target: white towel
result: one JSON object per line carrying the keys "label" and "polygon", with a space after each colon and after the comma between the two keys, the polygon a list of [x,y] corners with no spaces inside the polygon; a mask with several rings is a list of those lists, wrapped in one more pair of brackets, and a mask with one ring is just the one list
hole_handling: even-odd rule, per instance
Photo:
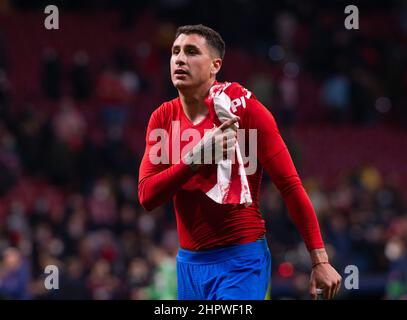
{"label": "white towel", "polygon": [[[252,203],[252,198],[246,174],[238,141],[236,141],[236,160],[234,165],[231,159],[222,160],[217,165],[217,182],[206,194],[214,201],[221,204],[243,204],[249,207]],[[215,112],[220,122],[222,123],[236,116],[231,111],[231,98],[222,90],[213,94],[213,101]],[[238,122],[235,122],[236,128],[240,128]],[[233,169],[233,166],[238,166],[238,168]]]}

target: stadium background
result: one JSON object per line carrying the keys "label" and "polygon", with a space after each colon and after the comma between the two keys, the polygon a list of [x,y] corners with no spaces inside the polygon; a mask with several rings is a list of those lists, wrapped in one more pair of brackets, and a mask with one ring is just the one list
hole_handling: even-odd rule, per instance
{"label": "stadium background", "polygon": [[[183,24],[204,23],[218,30],[228,44],[220,81],[237,81],[253,91],[275,116],[316,210],[332,262],[343,277],[347,264],[359,267],[359,290],[342,290],[339,299],[398,299],[407,297],[407,220],[405,207],[407,179],[407,74],[406,70],[407,6],[404,1],[363,1],[327,3],[323,1],[199,1],[183,0],[139,1],[52,1],[59,8],[60,30],[45,30],[44,25],[46,1],[4,1],[0,2],[0,254],[0,297],[7,299],[176,299],[175,257],[178,245],[175,222],[171,204],[146,213],[137,201],[138,168],[144,148],[145,130],[150,113],[165,100],[176,96],[169,77],[169,51],[176,27]],[[266,174],[263,183],[262,204],[273,261],[272,299],[304,299],[308,297],[309,260],[306,250],[288,217],[284,204]],[[44,266],[57,265],[60,271],[60,290],[44,289]],[[357,5],[360,12],[360,30],[346,30],[344,9],[347,4]]]}

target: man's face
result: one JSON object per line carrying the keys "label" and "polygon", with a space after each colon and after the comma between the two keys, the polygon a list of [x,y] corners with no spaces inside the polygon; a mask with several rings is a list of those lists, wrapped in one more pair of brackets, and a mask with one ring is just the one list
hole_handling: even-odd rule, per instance
{"label": "man's face", "polygon": [[171,72],[171,78],[174,85],[177,89],[192,87],[197,87],[209,81],[219,70],[221,63],[221,59],[216,57],[214,53],[207,43],[205,38],[196,34],[180,34],[173,44],[170,64]]}

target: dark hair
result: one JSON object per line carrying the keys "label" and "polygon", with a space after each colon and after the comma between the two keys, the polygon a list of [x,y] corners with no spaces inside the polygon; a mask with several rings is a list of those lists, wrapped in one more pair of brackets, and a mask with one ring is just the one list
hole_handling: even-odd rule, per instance
{"label": "dark hair", "polygon": [[224,57],[225,51],[225,43],[219,33],[212,29],[208,27],[201,24],[196,25],[187,25],[179,27],[176,32],[175,39],[177,39],[179,35],[184,34],[188,35],[191,34],[197,34],[201,36],[206,39],[208,45],[215,49],[221,59],[225,58]]}

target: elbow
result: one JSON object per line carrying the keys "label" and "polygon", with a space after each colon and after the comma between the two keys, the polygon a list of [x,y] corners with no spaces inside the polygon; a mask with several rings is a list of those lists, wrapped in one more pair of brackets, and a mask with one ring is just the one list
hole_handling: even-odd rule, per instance
{"label": "elbow", "polygon": [[147,196],[143,185],[141,184],[139,184],[138,189],[138,197],[140,205],[147,211],[152,211],[155,207],[152,198]]}
{"label": "elbow", "polygon": [[277,184],[276,185],[284,199],[286,197],[294,191],[303,189],[303,186],[301,180],[297,177],[299,176],[292,176],[294,177],[290,177],[284,181]]}
{"label": "elbow", "polygon": [[148,211],[148,212],[153,210],[154,208],[150,202],[149,202],[145,199],[139,197],[139,202],[142,207],[147,211]]}
{"label": "elbow", "polygon": [[152,202],[145,198],[141,198],[139,195],[139,202],[144,209],[149,212],[150,211],[152,211],[155,207],[152,203]]}

